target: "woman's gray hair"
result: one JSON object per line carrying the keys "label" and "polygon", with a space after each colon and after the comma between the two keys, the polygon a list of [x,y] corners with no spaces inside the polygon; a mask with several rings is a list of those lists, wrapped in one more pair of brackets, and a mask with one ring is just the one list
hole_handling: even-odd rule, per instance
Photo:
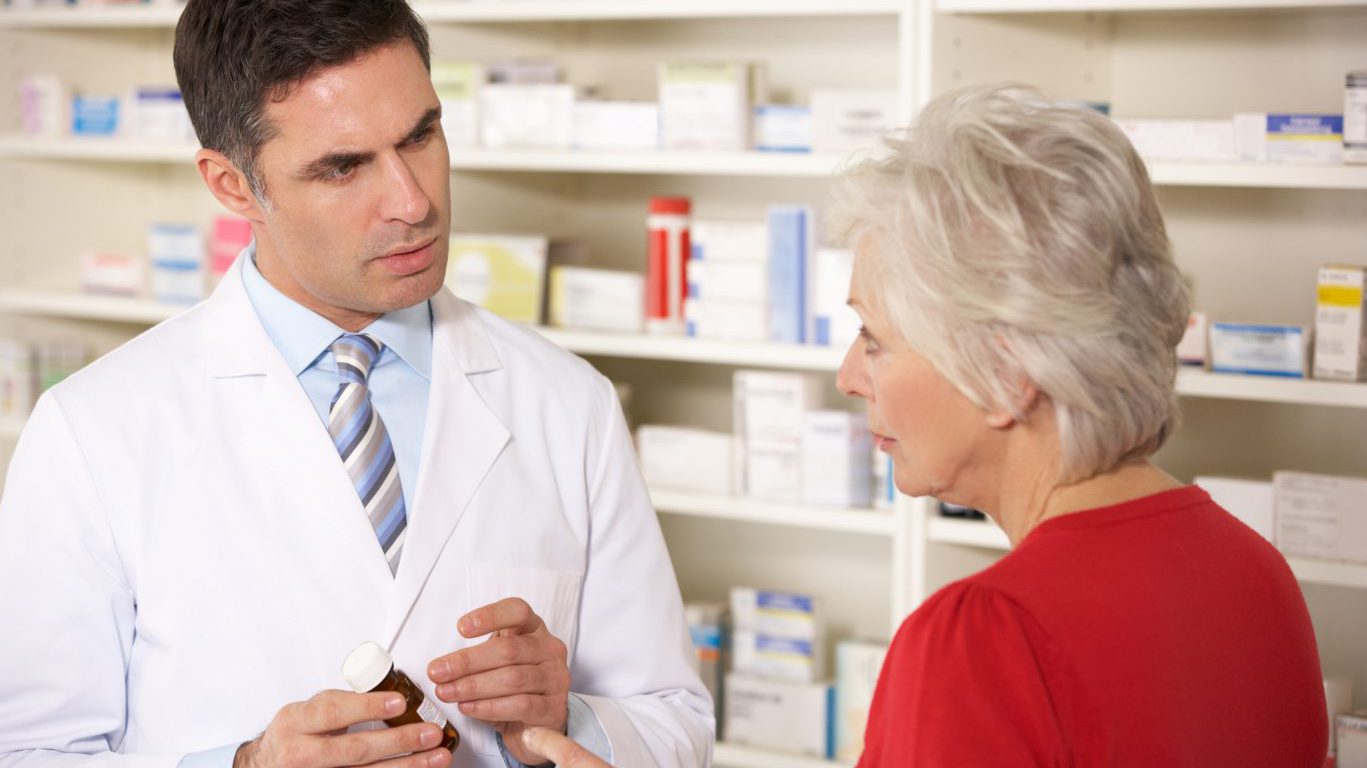
{"label": "woman's gray hair", "polygon": [[1109,119],[1088,109],[1053,105],[1040,93],[1024,86],[996,86],[959,89],[933,100],[909,129],[886,140],[885,152],[852,168],[838,181],[832,223],[868,262],[872,297],[906,342],[979,407],[1001,407],[1022,418],[1019,386],[1028,379],[1054,406],[1062,452],[1058,482],[1077,482],[1157,451],[1177,425],[1175,348],[1187,326],[1189,301],[1146,168],[1127,138]]}

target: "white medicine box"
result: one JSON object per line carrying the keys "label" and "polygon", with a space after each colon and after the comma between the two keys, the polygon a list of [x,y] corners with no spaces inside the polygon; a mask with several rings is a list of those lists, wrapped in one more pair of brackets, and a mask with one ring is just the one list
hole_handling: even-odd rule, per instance
{"label": "white medicine box", "polygon": [[1315,378],[1351,381],[1362,381],[1367,370],[1367,346],[1364,342],[1364,288],[1367,284],[1367,270],[1357,266],[1326,266],[1319,269],[1314,347],[1313,374]]}
{"label": "white medicine box", "polygon": [[1287,556],[1307,557],[1367,564],[1367,479],[1294,472],[1279,472],[1274,475],[1276,514],[1276,545]]}

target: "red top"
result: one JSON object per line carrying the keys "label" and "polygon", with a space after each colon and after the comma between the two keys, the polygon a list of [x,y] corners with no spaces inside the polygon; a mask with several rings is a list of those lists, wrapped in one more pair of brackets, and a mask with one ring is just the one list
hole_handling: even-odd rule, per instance
{"label": "red top", "polygon": [[1122,504],[1046,520],[997,565],[937,592],[904,622],[889,652],[874,696],[860,768],[967,766],[1113,766],[1319,768],[1326,762],[1328,721],[1313,629],[1299,587],[1283,558],[1270,544],[1211,501],[1203,489],[1188,486]]}

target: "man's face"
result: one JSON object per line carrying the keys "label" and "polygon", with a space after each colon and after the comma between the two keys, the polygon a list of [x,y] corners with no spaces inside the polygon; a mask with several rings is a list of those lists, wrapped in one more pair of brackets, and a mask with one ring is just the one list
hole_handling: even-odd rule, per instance
{"label": "man's face", "polygon": [[440,104],[416,48],[406,41],[371,50],[353,62],[326,69],[291,88],[283,102],[267,101],[265,115],[278,134],[262,146],[257,165],[269,199],[263,226],[257,226],[257,264],[266,278],[288,296],[348,330],[358,330],[379,315],[428,300],[443,284],[449,248],[449,155],[440,124]]}

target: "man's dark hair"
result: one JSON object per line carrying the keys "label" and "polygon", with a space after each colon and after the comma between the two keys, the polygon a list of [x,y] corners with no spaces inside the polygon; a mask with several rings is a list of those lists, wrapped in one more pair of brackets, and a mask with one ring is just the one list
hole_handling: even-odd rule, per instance
{"label": "man's dark hair", "polygon": [[265,191],[255,167],[260,147],[276,133],[263,114],[267,100],[280,101],[288,96],[291,87],[327,67],[348,63],[373,49],[401,40],[411,41],[430,71],[430,50],[427,30],[405,0],[189,0],[177,25],[173,57],[177,81],[201,145],[223,153],[246,175],[254,194],[264,201]]}

